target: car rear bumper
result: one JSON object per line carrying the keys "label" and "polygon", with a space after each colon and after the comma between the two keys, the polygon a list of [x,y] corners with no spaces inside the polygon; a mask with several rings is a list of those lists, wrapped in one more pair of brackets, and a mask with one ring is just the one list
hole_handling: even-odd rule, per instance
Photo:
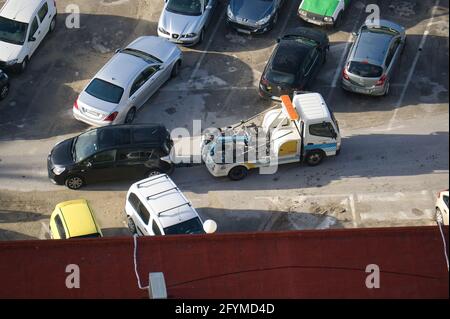
{"label": "car rear bumper", "polygon": [[381,86],[365,87],[359,86],[351,83],[350,81],[343,79],[341,84],[342,88],[348,91],[360,94],[376,96],[381,96],[385,94],[386,92],[386,85]]}
{"label": "car rear bumper", "polygon": [[115,123],[113,122],[100,121],[92,119],[81,113],[78,109],[74,108],[73,109],[73,115],[75,119],[76,119],[92,126],[98,127],[111,125]]}

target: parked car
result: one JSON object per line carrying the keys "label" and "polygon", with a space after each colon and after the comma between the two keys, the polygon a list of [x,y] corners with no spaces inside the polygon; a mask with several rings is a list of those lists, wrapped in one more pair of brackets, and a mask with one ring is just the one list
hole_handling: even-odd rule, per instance
{"label": "parked car", "polygon": [[48,174],[52,182],[59,185],[65,185],[71,189],[78,189],[89,183],[117,180],[135,180],[161,173],[171,173],[174,168],[171,160],[173,143],[169,133],[163,125],[116,125],[91,130],[57,144],[50,153],[47,160]]}
{"label": "parked car", "polygon": [[138,109],[168,80],[177,76],[182,62],[182,52],[176,45],[164,39],[153,36],[139,37],[125,48],[119,50],[111,59],[94,77],[83,90],[75,102],[73,108],[73,114],[76,119],[94,126],[102,126],[114,124],[128,124],[133,122]]}
{"label": "parked car", "polygon": [[436,221],[445,225],[449,225],[449,190],[445,190],[438,193],[436,204]]}
{"label": "parked car", "polygon": [[218,0],[165,0],[165,4],[158,23],[158,36],[162,37],[176,43],[188,46],[200,43],[204,40],[205,31],[213,15],[214,10],[218,3]]}
{"label": "parked car", "polygon": [[0,100],[2,100],[6,98],[9,93],[10,86],[9,82],[9,78],[5,72],[3,72],[0,68]]}
{"label": "parked car", "polygon": [[364,24],[356,35],[356,38],[350,51],[342,75],[342,86],[345,90],[362,94],[379,96],[384,95],[388,95],[390,90],[390,82],[405,46],[406,38],[405,28],[395,23],[384,20],[379,20],[379,24]]}
{"label": "parked car", "polygon": [[303,91],[308,85],[319,71],[326,60],[327,52],[329,49],[329,40],[326,33],[316,30],[308,28],[299,27],[288,32],[279,40],[265,68],[260,81],[259,88],[259,93],[262,98],[270,98],[274,96],[288,95],[292,96],[294,91]]}
{"label": "parked car", "polygon": [[30,59],[47,34],[51,33],[56,28],[56,20],[57,12],[55,0],[7,0],[0,10],[0,68],[7,69],[12,69],[19,72],[23,72],[27,67]]}
{"label": "parked car", "polygon": [[206,226],[189,200],[183,194],[169,177],[165,174],[151,177],[133,184],[128,191],[125,208],[130,232],[141,236],[172,235],[193,234],[204,234]]}
{"label": "parked car", "polygon": [[300,5],[298,10],[298,14],[300,18],[309,23],[321,26],[327,26],[334,27],[340,24],[342,20],[345,10],[347,10],[350,4],[351,0],[303,0]]}
{"label": "parked car", "polygon": [[249,34],[254,34],[263,33],[271,30],[278,21],[280,10],[285,1],[283,0],[230,0],[227,10],[227,23],[239,32]]}
{"label": "parked car", "polygon": [[50,218],[49,229],[51,238],[54,239],[92,238],[103,237],[101,230],[96,221],[93,213],[87,201],[83,199],[68,201],[57,204]]}

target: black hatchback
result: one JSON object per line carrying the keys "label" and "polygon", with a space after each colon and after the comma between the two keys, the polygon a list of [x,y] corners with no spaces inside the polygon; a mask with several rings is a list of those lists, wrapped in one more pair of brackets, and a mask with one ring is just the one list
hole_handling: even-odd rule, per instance
{"label": "black hatchback", "polygon": [[329,39],[326,33],[309,28],[299,27],[286,33],[282,38],[278,39],[278,43],[263,72],[259,86],[259,95],[264,98],[278,97],[285,94],[292,96],[294,91],[302,91],[306,90],[307,86],[316,75],[326,60],[327,51],[329,50]]}
{"label": "black hatchback", "polygon": [[102,127],[90,130],[78,136],[64,141],[56,145],[49,154],[47,164],[49,177],[52,182],[59,185],[65,185],[71,189],[78,189],[89,183],[117,180],[135,180],[162,173],[170,174],[173,170],[174,166],[170,159],[173,142],[167,129],[161,125],[113,125],[115,126]]}
{"label": "black hatchback", "polygon": [[9,92],[10,85],[8,76],[0,69],[0,100],[2,100],[6,98]]}

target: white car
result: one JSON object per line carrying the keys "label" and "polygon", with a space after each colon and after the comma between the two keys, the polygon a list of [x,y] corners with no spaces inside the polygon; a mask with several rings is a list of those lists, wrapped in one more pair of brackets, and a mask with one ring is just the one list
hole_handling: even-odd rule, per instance
{"label": "white car", "polygon": [[76,119],[94,126],[102,126],[114,124],[128,124],[132,123],[139,108],[169,79],[177,76],[183,58],[181,50],[174,44],[164,39],[153,36],[146,36],[137,39],[125,48],[118,50],[108,63],[97,73],[80,94],[73,107],[73,114]]}
{"label": "white car", "polygon": [[127,216],[129,231],[140,236],[171,235],[194,234],[201,234],[214,232],[216,227],[209,231],[207,226],[214,222],[208,221],[204,224],[195,209],[190,202],[182,193],[171,179],[165,174],[150,177],[134,184],[130,188],[127,195],[125,210]]}
{"label": "white car", "polygon": [[165,38],[173,42],[188,46],[203,42],[206,28],[211,20],[214,10],[218,3],[218,0],[165,0],[165,5],[160,17],[158,25],[158,36]]}
{"label": "white car", "polygon": [[30,59],[47,34],[51,33],[56,28],[56,20],[57,12],[55,0],[7,0],[0,10],[0,68],[7,69],[13,69],[19,72],[23,72],[26,68]]}
{"label": "white car", "polygon": [[436,203],[436,218],[437,222],[442,223],[445,225],[449,225],[449,190],[445,190],[447,191],[442,191],[438,193],[438,197]]}

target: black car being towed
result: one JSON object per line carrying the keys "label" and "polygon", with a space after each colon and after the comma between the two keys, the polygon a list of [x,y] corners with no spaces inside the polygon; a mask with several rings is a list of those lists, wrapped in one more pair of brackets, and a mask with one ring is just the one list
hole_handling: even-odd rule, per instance
{"label": "black car being towed", "polygon": [[88,183],[116,180],[135,180],[161,173],[172,173],[173,165],[169,159],[173,143],[168,132],[163,125],[116,125],[114,126],[102,127],[91,130],[57,144],[49,154],[47,163],[49,179],[56,184],[65,185],[71,189],[78,189]]}
{"label": "black car being towed", "polygon": [[264,98],[278,97],[285,94],[292,96],[294,91],[304,91],[326,61],[326,56],[329,49],[329,40],[327,34],[323,32],[308,28],[301,27],[288,31],[284,36],[278,40],[278,44],[274,50],[265,68],[260,81],[259,90],[260,96]]}

